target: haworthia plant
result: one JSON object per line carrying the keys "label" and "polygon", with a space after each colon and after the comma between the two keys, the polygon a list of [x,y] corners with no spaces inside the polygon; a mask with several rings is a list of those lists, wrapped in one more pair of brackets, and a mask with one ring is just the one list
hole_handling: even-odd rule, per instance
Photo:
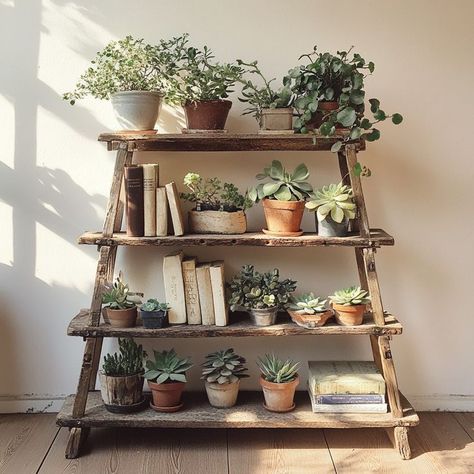
{"label": "haworthia plant", "polygon": [[297,376],[297,372],[299,363],[295,363],[290,359],[284,360],[280,359],[273,354],[266,354],[264,358],[260,358],[257,364],[265,380],[275,383],[286,383],[294,380]]}

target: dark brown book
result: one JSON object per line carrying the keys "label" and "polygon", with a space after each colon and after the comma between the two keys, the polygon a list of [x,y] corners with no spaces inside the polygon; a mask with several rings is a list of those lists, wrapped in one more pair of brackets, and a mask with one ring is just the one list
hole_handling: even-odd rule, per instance
{"label": "dark brown book", "polygon": [[144,236],[144,195],[143,172],[142,166],[132,165],[125,167],[125,186],[126,202],[127,224],[127,235],[133,237],[139,237]]}

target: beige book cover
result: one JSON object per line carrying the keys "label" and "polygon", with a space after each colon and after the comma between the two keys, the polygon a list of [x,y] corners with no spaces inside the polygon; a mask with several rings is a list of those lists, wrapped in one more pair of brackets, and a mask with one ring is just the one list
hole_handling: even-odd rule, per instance
{"label": "beige book cover", "polygon": [[167,236],[168,232],[168,204],[167,195],[165,187],[157,187],[156,190],[156,236]]}
{"label": "beige book cover", "polygon": [[157,181],[156,181],[158,165],[156,164],[143,164],[143,175],[144,197],[144,235],[149,237],[156,236],[156,193]]}
{"label": "beige book cover", "polygon": [[171,214],[171,218],[175,235],[178,236],[184,235],[184,224],[179,195],[176,185],[173,181],[165,186],[167,194],[168,201]]}
{"label": "beige book cover", "polygon": [[196,258],[192,257],[186,257],[182,263],[183,276],[184,284],[187,321],[188,324],[201,324],[201,317],[200,302],[196,270]]}
{"label": "beige book cover", "polygon": [[211,264],[210,269],[210,274],[214,307],[215,323],[218,326],[225,326],[229,324],[227,303],[226,301],[225,288],[224,265],[224,261],[216,261]]}
{"label": "beige book cover", "polygon": [[184,284],[182,268],[183,253],[182,251],[178,251],[165,256],[163,260],[163,273],[166,302],[170,305],[169,316],[169,320],[170,324],[183,324],[187,323]]}
{"label": "beige book cover", "polygon": [[206,326],[214,326],[216,323],[214,312],[214,302],[212,298],[211,271],[211,263],[200,263],[196,268],[196,272],[199,294],[199,302],[201,309],[201,316],[202,324]]}

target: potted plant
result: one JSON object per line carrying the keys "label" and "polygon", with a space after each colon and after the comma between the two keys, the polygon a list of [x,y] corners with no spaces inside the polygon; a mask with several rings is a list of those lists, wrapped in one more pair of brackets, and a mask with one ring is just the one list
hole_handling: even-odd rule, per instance
{"label": "potted plant", "polygon": [[148,329],[154,329],[163,328],[168,326],[168,315],[169,305],[166,303],[161,303],[156,299],[149,299],[140,306],[140,314],[144,327]]}
{"label": "potted plant", "polygon": [[309,196],[313,189],[307,181],[309,174],[307,167],[303,164],[298,165],[292,173],[287,172],[280,161],[274,159],[271,165],[264,169],[263,173],[255,175],[258,180],[270,179],[268,182],[259,184],[248,191],[248,196],[250,200],[256,203],[262,200],[267,225],[267,229],[262,229],[265,233],[276,236],[298,236],[302,234],[301,225],[305,205],[305,201]]}
{"label": "potted plant", "polygon": [[261,372],[260,383],[262,387],[265,401],[264,406],[269,411],[282,413],[291,411],[295,408],[294,397],[296,388],[299,383],[299,377],[297,372],[298,364],[289,359],[285,360],[280,359],[273,354],[272,355],[266,354],[264,358],[259,360],[257,364]]}
{"label": "potted plant", "polygon": [[131,36],[127,36],[119,41],[112,41],[91,61],[91,65],[80,78],[73,92],[64,93],[63,98],[73,105],[76,100],[89,96],[100,99],[110,99],[118,122],[126,130],[149,130],[154,129],[161,106],[163,97],[166,93],[177,71],[176,54],[177,46],[182,41],[182,37],[174,38],[168,41],[162,40],[155,46],[145,43],[143,39],[135,39]]}
{"label": "potted plant", "polygon": [[249,370],[244,366],[246,359],[236,354],[232,348],[215,352],[207,355],[206,360],[202,365],[203,369],[201,379],[205,380],[205,384],[206,390],[210,404],[217,408],[229,408],[235,405],[238,395],[240,379],[249,376],[243,372]]}
{"label": "potted plant", "polygon": [[306,204],[306,208],[312,211],[316,211],[316,228],[319,236],[328,237],[343,237],[347,235],[349,226],[350,219],[354,219],[356,215],[356,205],[353,201],[353,193],[352,188],[340,182],[339,184],[331,184],[316,191],[313,197]]}
{"label": "potted plant", "polygon": [[186,381],[185,373],[192,365],[189,358],[180,358],[172,348],[170,351],[154,352],[154,360],[147,360],[146,365],[147,369],[144,375],[148,382],[148,385],[152,393],[153,400],[150,406],[155,410],[161,412],[174,412],[179,410],[184,405],[181,401],[182,393],[184,389]]}
{"label": "potted plant", "polygon": [[141,345],[137,345],[132,339],[118,339],[119,348],[119,352],[112,355],[108,353],[104,358],[102,369],[99,373],[99,377],[101,386],[101,395],[105,406],[107,410],[113,413],[129,413],[137,411],[145,407],[145,399],[143,396],[144,371],[143,364],[143,360],[146,354]]}
{"label": "potted plant", "polygon": [[324,300],[320,297],[316,297],[313,292],[299,296],[293,296],[290,302],[287,306],[287,310],[294,322],[303,327],[310,329],[315,327],[322,326],[333,316],[333,311],[327,307],[327,300]]}
{"label": "potted plant", "polygon": [[247,208],[251,207],[252,203],[248,197],[241,194],[236,186],[230,183],[223,183],[216,177],[204,179],[197,173],[188,173],[184,178],[184,184],[190,191],[186,193],[181,193],[181,198],[186,200],[195,204],[195,208],[188,213],[189,225],[190,233],[235,234],[241,234],[246,232],[247,226],[245,211]]}
{"label": "potted plant", "polygon": [[257,85],[250,80],[241,80],[243,85],[241,94],[240,101],[250,105],[243,113],[243,115],[249,114],[253,115],[259,124],[261,133],[276,132],[293,132],[293,108],[289,105],[292,98],[292,91],[287,87],[282,87],[275,91],[270,85],[276,79],[267,80],[262,73],[258,66],[258,62],[246,63],[241,60],[237,60],[237,64],[245,67],[248,73],[259,76],[264,86]]}
{"label": "potted plant", "polygon": [[102,296],[102,303],[105,304],[104,310],[107,319],[111,326],[121,328],[134,327],[136,323],[137,313],[137,304],[141,303],[140,299],[137,294],[129,290],[128,284],[124,283],[122,271],[120,273],[113,285],[106,285],[105,290]]}
{"label": "potted plant", "polygon": [[275,324],[278,309],[282,308],[288,303],[291,294],[296,288],[296,281],[290,279],[280,280],[279,275],[279,270],[275,268],[272,272],[261,273],[255,270],[253,265],[244,265],[239,274],[235,275],[230,284],[231,295],[229,301],[232,311],[242,308],[249,312],[253,324],[260,326],[266,326]]}
{"label": "potted plant", "polygon": [[355,286],[335,291],[333,296],[328,296],[332,303],[332,306],[335,311],[335,315],[337,322],[341,325],[347,326],[360,325],[363,321],[363,316],[365,312],[367,304],[371,301],[367,291]]}

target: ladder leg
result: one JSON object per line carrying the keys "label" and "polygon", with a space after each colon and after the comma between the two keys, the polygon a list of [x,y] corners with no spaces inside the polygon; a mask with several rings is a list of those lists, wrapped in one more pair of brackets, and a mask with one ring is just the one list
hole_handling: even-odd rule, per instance
{"label": "ladder leg", "polygon": [[393,428],[386,428],[387,434],[393,445],[399,452],[403,460],[411,459],[412,455],[411,448],[409,442],[409,427],[397,426]]}
{"label": "ladder leg", "polygon": [[377,336],[378,344],[383,373],[386,385],[388,400],[393,416],[398,418],[403,416],[397,378],[391,350],[390,346],[389,337],[385,336]]}
{"label": "ladder leg", "polygon": [[88,436],[90,429],[87,427],[74,427],[70,429],[66,448],[65,455],[66,459],[74,459],[78,457],[81,449],[85,442]]}

